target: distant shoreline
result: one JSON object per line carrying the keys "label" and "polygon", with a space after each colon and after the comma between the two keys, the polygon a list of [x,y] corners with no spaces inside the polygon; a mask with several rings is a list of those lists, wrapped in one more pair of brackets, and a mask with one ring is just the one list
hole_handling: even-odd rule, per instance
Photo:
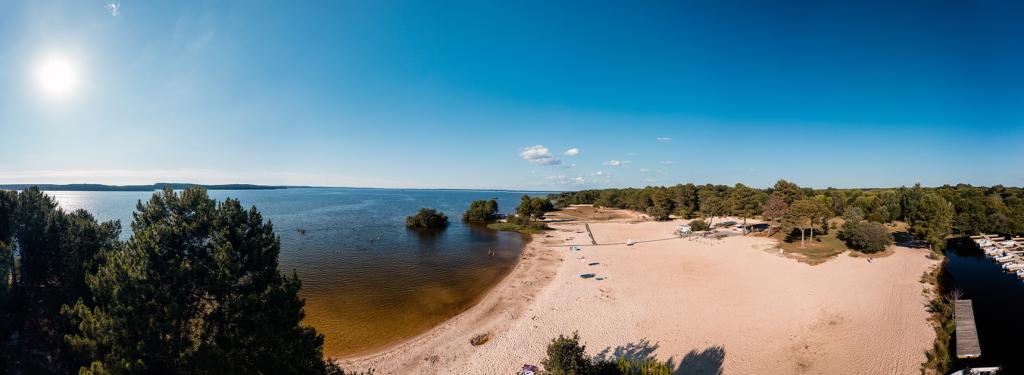
{"label": "distant shoreline", "polygon": [[206,184],[184,183],[158,183],[146,185],[113,185],[84,183],[80,184],[27,184],[0,184],[0,190],[22,190],[35,187],[45,191],[150,191],[162,190],[166,187],[177,190],[193,187],[200,187],[210,190],[271,190],[294,189],[323,188],[350,189],[377,190],[409,190],[432,191],[481,191],[504,192],[541,193],[561,193],[565,191],[547,190],[486,189],[454,188],[406,188],[372,187],[324,186],[280,185],[236,184]]}
{"label": "distant shoreline", "polygon": [[0,185],[0,189],[5,190],[22,190],[37,186],[40,190],[51,191],[151,191],[160,190],[167,188],[178,190],[193,187],[200,187],[210,190],[269,190],[295,188],[301,188],[306,186],[279,186],[244,184],[228,184],[210,185],[187,183],[157,183],[148,185],[115,185],[93,184],[6,184]]}

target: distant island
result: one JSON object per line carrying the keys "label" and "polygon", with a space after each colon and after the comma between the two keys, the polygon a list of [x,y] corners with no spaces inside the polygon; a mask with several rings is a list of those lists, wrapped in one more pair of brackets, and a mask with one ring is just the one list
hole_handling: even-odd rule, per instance
{"label": "distant island", "polygon": [[207,190],[269,190],[308,187],[306,186],[277,186],[245,184],[230,184],[208,185],[189,183],[156,183],[149,185],[115,185],[93,184],[0,184],[0,190],[23,190],[34,186],[45,191],[149,191],[160,190],[167,188],[178,190],[194,187],[201,187]]}

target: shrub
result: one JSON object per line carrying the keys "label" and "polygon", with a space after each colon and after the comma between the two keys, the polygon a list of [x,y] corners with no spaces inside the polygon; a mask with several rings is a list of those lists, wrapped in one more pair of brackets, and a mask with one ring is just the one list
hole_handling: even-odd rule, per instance
{"label": "shrub", "polygon": [[434,229],[445,228],[448,224],[448,217],[442,212],[436,211],[435,209],[421,208],[417,214],[413,216],[408,216],[406,220],[406,227],[414,229]]}
{"label": "shrub", "polygon": [[692,231],[705,231],[709,229],[709,226],[707,222],[702,219],[694,219],[696,220],[692,220],[689,224],[691,228]]}
{"label": "shrub", "polygon": [[668,209],[658,206],[651,206],[646,209],[647,214],[657,221],[662,221],[670,219],[670,212]]}
{"label": "shrub", "polygon": [[585,352],[585,345],[580,345],[578,334],[574,332],[571,337],[567,337],[560,335],[551,342],[547,348],[547,357],[540,362],[547,372],[553,375],[585,375],[591,373],[591,361]]}
{"label": "shrub", "polygon": [[850,226],[850,229],[843,232],[843,236],[847,243],[850,247],[866,253],[872,253],[884,250],[889,245],[893,243],[893,238],[883,225],[875,222],[862,221]]}
{"label": "shrub", "polygon": [[580,344],[578,334],[574,332],[570,338],[560,335],[547,346],[547,357],[540,362],[545,368],[544,374],[559,375],[669,375],[673,373],[673,366],[668,362],[662,362],[653,357],[635,358],[607,358],[591,359],[586,353],[585,346]]}

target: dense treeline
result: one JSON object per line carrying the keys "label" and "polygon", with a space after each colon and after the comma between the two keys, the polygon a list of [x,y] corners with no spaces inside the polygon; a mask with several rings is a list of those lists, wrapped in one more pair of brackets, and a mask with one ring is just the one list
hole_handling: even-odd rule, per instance
{"label": "dense treeline", "polygon": [[[549,197],[560,206],[572,204],[593,204],[597,206],[630,209],[646,213],[656,219],[663,220],[672,216],[684,218],[701,217],[711,222],[717,217],[731,215],[746,218],[758,216],[784,230],[798,229],[801,235],[827,232],[829,219],[841,216],[852,208],[858,208],[864,221],[875,223],[907,222],[914,237],[939,246],[949,234],[975,234],[979,232],[1018,235],[1024,234],[1024,189],[1004,186],[978,187],[964,184],[934,188],[925,188],[920,186],[879,189],[818,189],[802,188],[791,182],[780,180],[771,189],[757,189],[738,184],[734,186],[682,184],[668,187],[660,187],[590,190],[553,194]],[[866,233],[877,233],[877,227],[861,226]],[[872,247],[877,245],[872,238]]]}
{"label": "dense treeline", "polygon": [[0,369],[11,374],[47,373],[120,374],[151,373],[254,373],[309,374],[342,373],[336,366],[322,359],[322,336],[302,323],[304,302],[297,294],[301,286],[296,274],[284,275],[278,269],[279,240],[255,208],[244,209],[237,200],[213,201],[203,189],[188,189],[179,194],[167,189],[154,195],[147,203],[139,202],[132,224],[132,236],[124,242],[118,240],[121,229],[119,222],[98,223],[86,210],[66,212],[40,190],[33,188],[20,192],[0,191]]}

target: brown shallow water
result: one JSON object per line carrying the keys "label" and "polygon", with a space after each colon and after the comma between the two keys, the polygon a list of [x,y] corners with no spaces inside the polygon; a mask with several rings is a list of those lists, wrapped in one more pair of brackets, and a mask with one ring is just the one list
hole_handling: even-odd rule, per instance
{"label": "brown shallow water", "polygon": [[[496,198],[503,213],[511,212],[523,193],[506,191],[305,188],[278,190],[210,191],[211,197],[219,200],[230,197],[239,199],[243,205],[255,205],[274,225],[275,231],[281,239],[280,268],[286,272],[296,271],[303,283],[301,294],[306,300],[306,321],[325,336],[324,354],[333,357],[348,356],[378,349],[421,333],[470,307],[514,266],[527,239],[518,233],[492,231],[483,226],[460,223],[458,218],[472,200]],[[129,228],[136,201],[150,198],[152,192],[51,192],[65,209],[85,208],[101,220],[121,220],[123,228]],[[422,207],[433,207],[448,214],[451,224],[445,231],[425,233],[406,230],[403,219]],[[126,229],[124,239],[131,234]]]}
{"label": "brown shallow water", "polygon": [[471,307],[488,290],[510,271],[513,263],[455,271],[429,280],[420,280],[406,287],[396,288],[393,283],[379,280],[373,280],[344,283],[345,287],[307,289],[303,294],[307,300],[307,315],[306,322],[325,335],[324,353],[328,356],[349,356],[372,352],[424,332]]}

